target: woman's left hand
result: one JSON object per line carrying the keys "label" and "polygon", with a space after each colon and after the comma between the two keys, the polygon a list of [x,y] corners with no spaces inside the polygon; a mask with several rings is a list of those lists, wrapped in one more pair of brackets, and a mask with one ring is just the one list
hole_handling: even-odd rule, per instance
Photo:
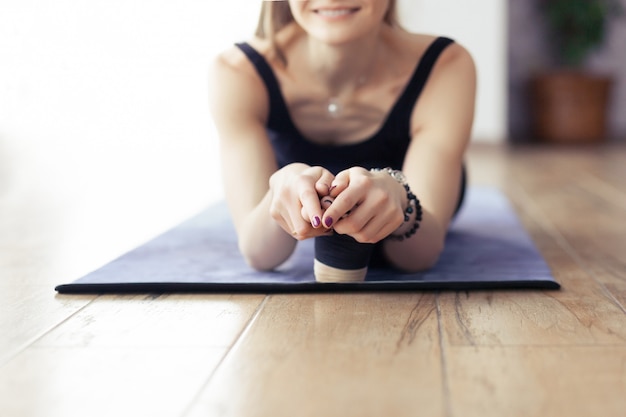
{"label": "woman's left hand", "polygon": [[372,172],[360,167],[353,167],[338,173],[332,183],[330,196],[334,198],[332,204],[325,210],[322,224],[329,225],[338,233],[350,235],[359,242],[366,243],[375,243],[385,238],[401,226],[404,220],[404,211],[407,204],[406,192],[403,186],[385,172]]}

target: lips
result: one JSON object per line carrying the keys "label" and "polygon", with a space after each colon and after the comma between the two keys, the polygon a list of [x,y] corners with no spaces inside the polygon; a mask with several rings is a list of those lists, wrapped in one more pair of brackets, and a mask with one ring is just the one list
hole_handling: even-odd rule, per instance
{"label": "lips", "polygon": [[324,17],[335,18],[349,15],[359,10],[358,8],[341,8],[325,9],[319,8],[321,9],[315,9],[314,12],[319,15]]}

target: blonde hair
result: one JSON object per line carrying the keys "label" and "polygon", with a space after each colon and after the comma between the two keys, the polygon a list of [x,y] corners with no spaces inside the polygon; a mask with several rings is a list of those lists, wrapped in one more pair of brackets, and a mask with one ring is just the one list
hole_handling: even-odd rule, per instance
{"label": "blonde hair", "polygon": [[288,1],[271,1],[263,0],[263,2],[255,34],[258,38],[273,40],[275,34],[284,27],[294,20]]}
{"label": "blonde hair", "polygon": [[[281,1],[270,1],[264,0],[262,6],[255,34],[259,38],[269,40],[273,51],[277,54],[280,59],[284,61],[284,56],[278,49],[276,45],[275,38],[276,33],[295,20],[291,12],[290,6],[287,0]],[[389,0],[389,6],[383,20],[387,24],[391,26],[399,26],[397,18],[397,0]]]}

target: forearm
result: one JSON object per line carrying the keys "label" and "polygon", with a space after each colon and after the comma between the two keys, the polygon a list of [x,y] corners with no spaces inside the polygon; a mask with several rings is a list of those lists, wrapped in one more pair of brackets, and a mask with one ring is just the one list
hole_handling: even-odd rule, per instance
{"label": "forearm", "polygon": [[270,216],[271,190],[265,196],[254,209],[250,211],[237,230],[239,248],[247,263],[252,267],[258,270],[270,270],[275,268],[284,262],[292,253],[298,241],[285,232]]}
{"label": "forearm", "polygon": [[[401,241],[386,239],[383,244],[383,252],[391,265],[401,270],[409,272],[417,272],[426,270],[432,267],[437,261],[444,246],[446,231],[428,210],[424,210],[419,226],[415,234],[408,238]],[[404,233],[405,229],[410,228],[414,220],[412,217],[411,224],[403,225],[397,233]]]}

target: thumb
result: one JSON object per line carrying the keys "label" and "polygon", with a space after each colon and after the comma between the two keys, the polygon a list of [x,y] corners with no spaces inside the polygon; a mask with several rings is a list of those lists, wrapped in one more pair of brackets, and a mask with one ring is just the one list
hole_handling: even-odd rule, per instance
{"label": "thumb", "polygon": [[330,194],[331,187],[331,183],[334,181],[335,177],[329,170],[323,169],[321,174],[315,184],[315,189],[319,196],[325,196]]}

